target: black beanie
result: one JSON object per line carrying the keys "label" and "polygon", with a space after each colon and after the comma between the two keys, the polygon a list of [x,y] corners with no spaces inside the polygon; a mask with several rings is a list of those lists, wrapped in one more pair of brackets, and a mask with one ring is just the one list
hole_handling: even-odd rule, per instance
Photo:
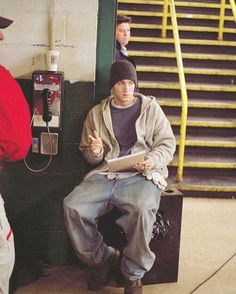
{"label": "black beanie", "polygon": [[134,81],[134,82],[137,87],[137,75],[136,70],[133,65],[133,64],[129,62],[124,60],[120,60],[113,63],[111,67],[110,74],[109,84],[110,90],[114,85],[116,82],[126,79]]}

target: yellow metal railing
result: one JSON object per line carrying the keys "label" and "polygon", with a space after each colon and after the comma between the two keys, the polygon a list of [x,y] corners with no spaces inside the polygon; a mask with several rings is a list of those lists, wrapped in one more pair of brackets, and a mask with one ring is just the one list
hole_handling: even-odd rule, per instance
{"label": "yellow metal railing", "polygon": [[219,25],[218,40],[223,40],[224,23],[225,7],[225,0],[221,0],[221,4],[220,13]]}
{"label": "yellow metal railing", "polygon": [[236,7],[235,0],[229,0],[233,14],[235,22],[236,22]]}
{"label": "yellow metal railing", "polygon": [[162,38],[166,38],[167,27],[168,13],[169,1],[167,0],[164,1],[163,10],[162,26]]}
{"label": "yellow metal railing", "polygon": [[[221,0],[220,14],[219,25],[218,40],[223,40],[224,25],[225,9],[226,5],[225,2],[226,2],[225,0]],[[236,21],[236,7],[235,0],[229,0],[232,11],[234,17],[235,23]]]}
{"label": "yellow metal railing", "polygon": [[167,15],[168,11],[168,7],[170,7],[170,12],[173,30],[173,34],[175,46],[177,64],[180,84],[182,104],[181,114],[180,137],[179,143],[178,166],[176,178],[178,182],[183,180],[183,171],[185,151],[186,133],[187,120],[188,106],[188,99],[185,78],[181,49],[179,36],[177,20],[175,7],[174,0],[165,0],[163,7],[162,37],[166,37]]}
{"label": "yellow metal railing", "polygon": [[[170,13],[173,30],[174,41],[175,45],[176,56],[178,71],[180,84],[182,104],[181,115],[180,135],[178,160],[177,181],[183,181],[183,171],[185,151],[186,137],[187,120],[188,112],[188,99],[185,78],[182,57],[178,28],[176,13],[174,0],[164,0],[163,7],[162,30],[162,37],[166,38],[167,31],[168,13],[170,7]],[[225,13],[226,5],[226,0],[221,0],[220,12],[219,23],[218,40],[223,40],[224,26]],[[236,22],[236,7],[235,0],[229,0],[235,22]]]}

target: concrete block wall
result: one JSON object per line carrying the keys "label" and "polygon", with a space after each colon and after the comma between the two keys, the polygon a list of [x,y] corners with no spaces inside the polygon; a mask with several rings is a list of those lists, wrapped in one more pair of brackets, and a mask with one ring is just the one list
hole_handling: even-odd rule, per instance
{"label": "concrete block wall", "polygon": [[60,58],[58,70],[63,71],[66,79],[76,81],[94,81],[95,75],[96,53],[97,23],[98,5],[99,1],[95,0],[43,0],[39,1],[21,0],[9,0],[7,1],[0,1],[0,15],[6,17],[13,19],[14,23],[8,28],[4,30],[5,38],[0,47],[0,60],[1,64],[7,67],[15,77],[26,77],[30,78],[33,70],[46,70],[45,55],[51,46],[56,50],[60,50]]}

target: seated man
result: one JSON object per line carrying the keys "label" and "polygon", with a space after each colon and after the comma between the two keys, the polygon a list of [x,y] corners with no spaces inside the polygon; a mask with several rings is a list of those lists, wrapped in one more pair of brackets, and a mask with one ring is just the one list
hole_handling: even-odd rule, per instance
{"label": "seated man", "polygon": [[[110,268],[118,261],[120,253],[114,248],[109,247],[104,243],[103,238],[97,228],[98,219],[109,211],[115,206],[122,212],[122,216],[117,220],[117,224],[121,226],[126,235],[127,241],[121,260],[121,270],[125,279],[125,294],[142,294],[141,278],[150,270],[155,260],[155,256],[148,246],[151,239],[153,226],[159,206],[161,192],[165,189],[166,183],[165,179],[168,174],[167,165],[172,159],[175,148],[175,139],[169,122],[154,97],[147,97],[138,93],[134,93],[134,88],[137,83],[137,77],[135,67],[128,61],[116,61],[111,67],[109,85],[113,94],[91,109],[87,116],[83,129],[80,145],[80,149],[87,162],[97,166],[85,178],[64,200],[65,223],[75,251],[79,259],[91,267],[91,272],[88,282],[88,288],[94,291],[98,290],[107,282]],[[107,168],[107,160],[134,153],[145,150],[145,160],[134,165],[130,170],[110,173]]]}

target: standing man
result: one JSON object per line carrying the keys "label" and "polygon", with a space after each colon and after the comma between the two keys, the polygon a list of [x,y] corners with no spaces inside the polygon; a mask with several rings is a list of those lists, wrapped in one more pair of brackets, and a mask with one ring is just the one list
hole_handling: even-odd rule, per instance
{"label": "standing man", "polygon": [[[130,39],[131,33],[130,24],[132,20],[131,17],[126,16],[124,15],[120,15],[118,14],[116,18],[116,29],[115,34],[116,42],[115,61],[124,60],[131,62],[136,69],[136,65],[134,59],[128,55],[127,49],[126,47],[128,44]],[[134,92],[139,92],[138,83],[136,83],[134,90]]]}
{"label": "standing man", "polygon": [[[17,82],[5,68],[0,64],[0,83],[1,87],[0,96],[0,172],[3,173],[3,166],[4,162],[11,162],[24,159],[31,144],[30,114],[27,102]],[[0,193],[0,294],[9,294],[9,281],[13,268],[15,259],[15,255],[13,234],[6,216],[4,206],[4,202]],[[8,27],[13,21],[2,17],[0,17],[0,29],[4,29]],[[0,41],[4,40],[4,36],[1,30],[0,31]]]}
{"label": "standing man", "polygon": [[126,60],[130,62],[135,66],[135,62],[133,58],[129,56],[127,50],[126,46],[128,45],[130,39],[131,33],[130,24],[132,20],[131,17],[130,17],[123,15],[119,15],[118,13],[116,20],[116,30],[115,32],[116,44],[115,61],[122,60]]}
{"label": "standing man", "polygon": [[[117,61],[111,66],[109,85],[112,92],[111,96],[101,101],[101,103],[93,107],[88,114],[84,124],[80,145],[80,150],[87,162],[97,166],[85,178],[64,200],[65,223],[77,256],[85,263],[90,266],[91,272],[88,282],[88,288],[94,291],[99,290],[107,282],[110,269],[118,260],[120,255],[119,251],[106,245],[101,234],[97,229],[97,222],[100,217],[108,212],[115,206],[122,212],[122,216],[117,220],[117,224],[121,226],[126,235],[127,241],[121,261],[121,270],[125,278],[124,294],[142,294],[141,280],[145,273],[150,270],[155,260],[155,256],[148,246],[151,239],[153,226],[159,206],[161,193],[167,185],[165,178],[168,176],[167,165],[172,159],[175,148],[175,139],[169,122],[154,97],[147,97],[138,93],[134,93],[134,89],[137,84],[137,76],[135,68],[129,61]],[[116,172],[110,172],[107,167],[107,160],[139,152],[145,151],[145,160],[138,163],[128,170]]]}

